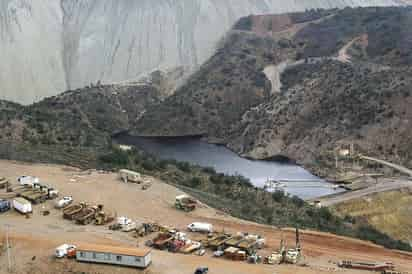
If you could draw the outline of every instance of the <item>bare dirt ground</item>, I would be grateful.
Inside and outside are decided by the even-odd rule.
[[[27,219],[13,210],[0,215],[0,240],[4,238],[8,226],[10,233],[12,272],[7,271],[8,261],[4,251],[0,256],[0,273],[104,273],[191,274],[197,266],[208,266],[211,274],[266,274],[282,273],[286,274],[345,273],[365,273],[355,271],[338,269],[334,263],[343,259],[374,261],[393,261],[400,270],[412,273],[412,254],[392,251],[361,241],[317,232],[305,231],[301,238],[303,250],[308,267],[302,267],[289,265],[273,266],[261,264],[257,265],[235,262],[223,259],[212,258],[210,252],[203,257],[177,254],[153,250],[153,264],[145,271],[115,266],[78,263],[70,260],[57,260],[53,258],[54,248],[63,243],[91,243],[127,246],[142,246],[145,240],[151,237],[135,239],[130,234],[110,231],[106,226],[78,226],[62,218],[61,212],[53,208],[53,202],[49,201],[44,204],[34,206],[33,216]],[[235,233],[239,231],[259,234],[265,237],[268,245],[260,254],[265,255],[278,248],[282,235],[290,245],[294,245],[294,233],[292,229],[282,231],[273,227],[260,225],[241,220],[225,215],[211,208],[204,206],[191,213],[180,212],[173,208],[175,196],[183,192],[154,178],[153,186],[144,192],[139,185],[122,183],[114,173],[84,172],[74,168],[64,166],[20,163],[0,160],[0,176],[8,177],[14,182],[19,175],[31,175],[39,177],[42,182],[53,185],[60,190],[61,195],[72,195],[77,202],[102,203],[108,211],[143,221],[156,221],[164,225],[170,225],[182,230],[190,223],[196,221],[203,221],[213,223],[216,229]],[[44,209],[49,209],[51,214],[45,217],[39,213]],[[202,236],[191,234],[193,238]]]

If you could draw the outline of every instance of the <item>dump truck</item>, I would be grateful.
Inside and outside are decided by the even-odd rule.
[[[195,251],[200,249],[202,246],[200,242],[192,242],[188,244],[187,244],[180,249],[180,252],[184,254],[189,254]]]
[[[243,261],[247,259],[247,256],[245,251],[241,251],[240,249],[233,247],[229,247],[224,250],[224,256],[229,259],[237,261]]]
[[[207,240],[204,243],[205,246],[209,247],[214,250],[216,250],[222,246],[227,240],[231,238],[231,235],[227,234],[218,234]]]
[[[73,220],[73,217],[78,213],[82,211],[87,205],[83,203],[80,204],[70,205],[67,207],[63,209],[63,217],[64,219]]]
[[[91,206],[93,207],[88,207],[84,208],[81,212],[78,213],[73,216],[73,220],[74,220],[76,224],[82,225],[86,225],[92,223],[94,220],[97,213],[98,212],[99,212],[101,207],[99,206]]]
[[[33,189],[30,191],[26,191],[21,193],[20,196],[28,200],[34,204],[42,203],[46,201],[48,198],[48,193],[46,192],[44,192],[39,189]]]
[[[256,253],[255,252],[259,245],[257,240],[252,238],[245,238],[235,246],[242,250],[248,252],[246,253],[250,255],[254,253]]]
[[[236,235],[232,237],[225,241],[224,244],[227,247],[237,247],[239,243],[240,243],[245,240],[244,236],[242,235]]]
[[[175,202],[175,207],[180,210],[182,210],[188,212],[195,210],[197,205],[197,201],[193,199],[187,195],[180,195],[176,197]]]
[[[159,233],[157,237],[154,239],[153,240],[153,247],[159,249],[163,250],[167,248],[170,242],[174,240],[174,235],[173,235],[170,233]]]
[[[125,169],[121,169],[119,172],[119,175],[122,180],[126,183],[130,182],[139,184],[143,182],[142,179],[141,174],[130,170]]]

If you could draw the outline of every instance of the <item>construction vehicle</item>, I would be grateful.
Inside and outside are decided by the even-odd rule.
[[[73,220],[73,218],[75,215],[83,210],[83,208],[87,207],[88,206],[84,203],[79,203],[81,204],[70,205],[67,207],[63,209],[63,217],[64,219]]]
[[[180,240],[176,239],[172,240],[174,241],[170,241],[167,247],[169,252],[173,252],[174,253],[180,251],[185,245],[185,241]]]
[[[20,193],[19,197],[20,196],[28,200],[34,204],[44,203],[48,198],[48,196],[47,192],[43,192],[42,190],[38,189],[33,189],[31,190]]]
[[[164,233],[159,233],[158,236],[154,239],[153,240],[153,247],[158,249],[163,250],[167,248],[170,242],[174,240],[174,235],[168,232]]]
[[[390,262],[367,262],[351,261],[345,260],[338,263],[338,266],[342,268],[355,269],[361,270],[378,271],[387,271],[394,270],[394,264]]]
[[[135,237],[144,237],[154,232],[159,232],[160,228],[158,224],[156,223],[142,223],[141,225],[137,226],[135,232]]]
[[[224,250],[224,254],[226,258],[236,261],[244,261],[247,259],[247,255],[245,251],[240,250],[239,248],[233,247],[229,247]]]
[[[223,233],[221,234],[216,234],[209,239],[202,241],[203,245],[206,247],[210,247],[211,249],[216,250],[223,246],[223,245],[227,240],[231,238],[231,236],[232,235]]]
[[[237,247],[239,243],[245,240],[245,239],[243,235],[236,235],[228,239],[224,242],[224,245],[227,247]]]
[[[192,242],[188,244],[187,244],[181,248],[180,252],[184,254],[189,254],[195,251],[200,249],[202,246],[200,242]]]
[[[302,258],[301,248],[300,243],[300,237],[299,230],[296,226],[296,244],[295,248],[291,249],[287,249],[287,250],[284,257],[284,262],[287,263],[291,264],[295,264],[299,263]]]
[[[258,248],[258,244],[259,245],[257,240],[252,238],[246,239],[248,238],[245,238],[235,246],[242,250],[247,252],[247,254],[251,255],[255,253]]]
[[[82,225],[86,225],[92,223],[95,219],[96,214],[102,210],[103,208],[102,204],[97,206],[87,207],[85,208],[80,212],[74,216],[73,217],[74,220],[76,224]]]
[[[100,209],[96,214],[94,217],[94,224],[97,225],[104,225],[109,223],[113,221],[115,217],[105,212],[101,209]]]
[[[176,208],[184,211],[189,212],[195,210],[197,205],[197,201],[191,198],[187,195],[183,194],[183,195],[176,196],[175,205]]]
[[[280,264],[285,263],[292,264],[296,264],[300,263],[303,257],[302,255],[300,243],[300,239],[299,232],[298,228],[296,228],[296,244],[295,248],[287,249],[285,242],[282,238],[280,245],[279,251],[276,251],[272,253],[272,254],[264,258],[264,263],[269,264]]]

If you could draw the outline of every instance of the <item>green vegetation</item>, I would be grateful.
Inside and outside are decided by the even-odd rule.
[[[126,152],[113,147],[112,151],[100,157],[99,166],[106,168],[114,169],[127,168],[158,177],[192,195],[207,204],[237,217],[261,223],[282,227],[298,225],[300,227],[333,233],[367,240],[391,248],[412,251],[411,246],[403,242],[394,240],[387,235],[380,232],[366,223],[354,218],[342,218],[334,214],[327,208],[318,208],[310,205],[298,197],[288,195],[281,191],[270,193],[253,186],[249,180],[239,175],[230,176],[218,173],[212,168],[204,168],[186,163],[178,162],[174,160],[162,160],[138,150]]]

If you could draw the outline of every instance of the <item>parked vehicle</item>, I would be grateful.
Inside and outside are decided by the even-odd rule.
[[[201,249],[197,250],[195,254],[199,256],[201,256],[205,255],[206,251],[205,249]]]
[[[39,184],[39,178],[31,176],[27,176],[23,175],[25,176],[21,176],[16,180],[21,184],[19,185],[28,186],[34,187],[35,184]]]
[[[142,179],[141,174],[130,170],[122,169],[119,172],[120,178],[126,183],[130,182],[137,183],[139,184],[143,182]]]
[[[0,213],[5,212],[9,210],[10,210],[11,206],[9,201],[8,200],[0,199]]]
[[[65,207],[69,205],[73,202],[73,200],[72,196],[66,196],[56,202],[55,207],[56,208],[60,209]]]
[[[56,248],[55,253],[55,257],[58,258],[62,258],[68,255],[68,254],[71,250],[75,250],[76,248],[76,246],[74,245],[68,244],[64,244]]]
[[[177,209],[182,210],[188,212],[195,210],[197,205],[197,201],[191,198],[187,195],[180,195],[176,197],[175,202],[175,206]]]
[[[199,269],[198,267],[194,273],[195,274],[207,274],[209,271],[208,267],[199,267]]]
[[[31,203],[27,200],[23,198],[19,197],[14,199],[13,200],[13,208],[19,212],[23,214],[31,213],[32,211],[32,207]]]
[[[188,230],[192,232],[196,232],[209,233],[213,232],[213,227],[211,224],[207,223],[206,223],[194,222],[196,223],[192,223],[187,226]]]
[[[119,217],[118,216],[116,223],[120,225],[120,229],[124,232],[129,232],[136,229],[137,225],[136,222],[133,221],[127,217],[123,216]]]

